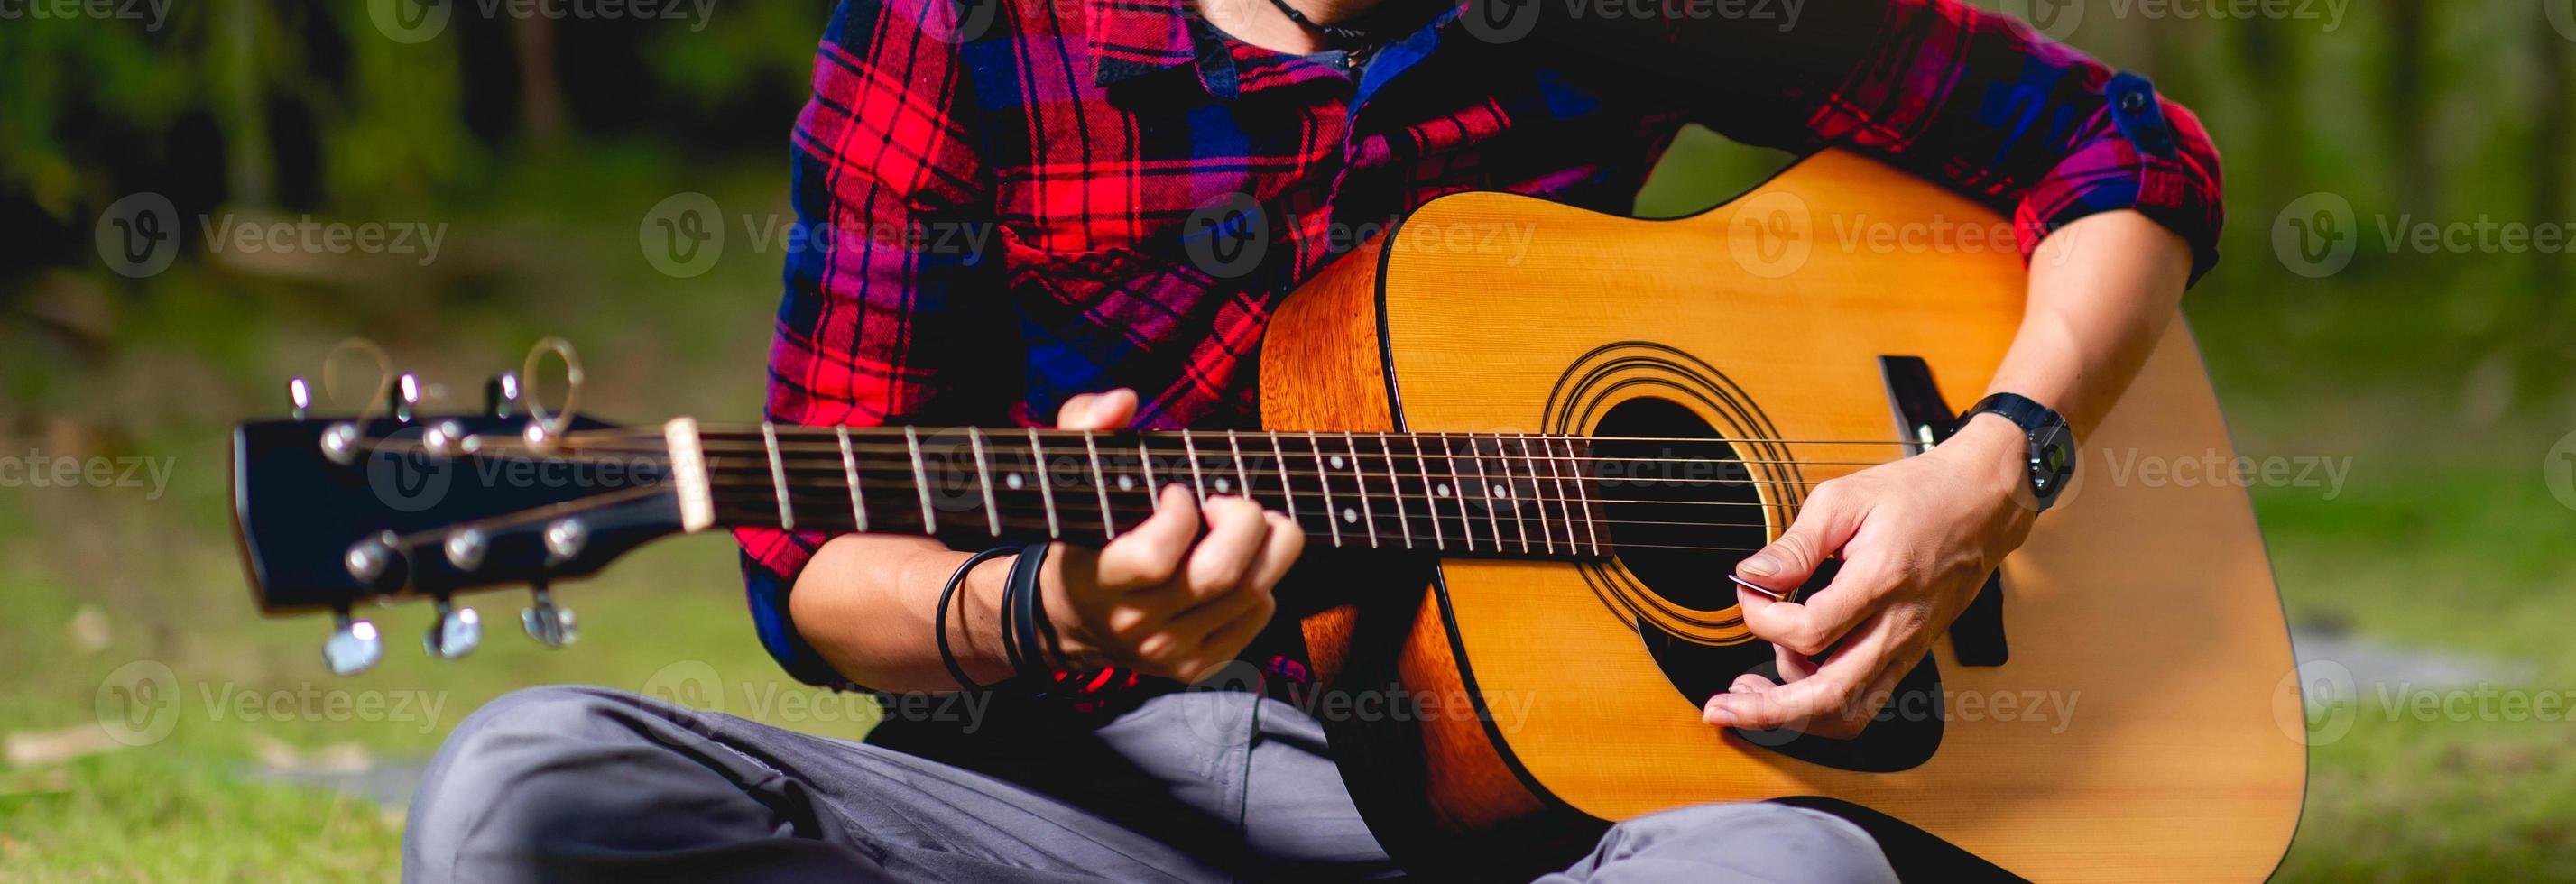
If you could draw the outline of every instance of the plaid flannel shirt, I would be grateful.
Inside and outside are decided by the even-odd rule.
[[[2134,208],[2178,233],[2194,251],[2194,280],[2213,262],[2221,215],[2217,153],[2195,118],[2151,89],[2008,18],[1947,0],[1814,4],[1789,21],[1669,4],[1638,10],[1537,0],[1385,0],[1398,16],[1419,8],[1418,22],[1360,64],[1340,52],[1293,56],[1248,45],[1211,27],[1187,0],[843,0],[819,45],[809,102],[792,130],[793,200],[808,246],[789,255],[768,373],[767,417],[786,424],[1046,424],[1068,396],[1121,386],[1140,390],[1139,428],[1251,428],[1256,417],[1254,370],[1266,322],[1284,295],[1396,216],[1445,193],[1505,190],[1623,214],[1679,126],[1698,121],[1738,141],[1802,152],[1839,145],[1885,160],[2008,212],[2025,255],[2051,230],[2093,212]],[[749,600],[763,645],[800,680],[848,687],[799,636],[787,616],[786,593],[826,534],[739,529]],[[1209,251],[1210,214],[1258,220],[1256,259]],[[1093,674],[1084,687],[1134,684],[1132,676]]]

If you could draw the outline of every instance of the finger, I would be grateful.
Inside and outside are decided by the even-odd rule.
[[[1744,579],[1787,596],[1806,582],[1825,558],[1842,548],[1858,529],[1867,504],[1843,489],[1849,487],[1837,479],[1817,486],[1790,527],[1780,537],[1737,564],[1736,573]]]
[[[1059,410],[1057,423],[1059,428],[1070,430],[1114,430],[1124,428],[1131,419],[1138,403],[1137,395],[1132,389],[1120,388],[1101,393],[1076,395],[1067,400]]]
[[[1204,603],[1242,586],[1256,555],[1262,550],[1269,525],[1258,505],[1239,497],[1217,497],[1208,499],[1203,509],[1208,532],[1190,553],[1184,574],[1189,598],[1195,603]]]
[[[1769,690],[1776,686],[1771,680],[1757,673],[1749,672],[1738,676],[1730,686],[1730,692],[1739,693]]]
[[[1301,553],[1306,537],[1300,525],[1287,515],[1273,511],[1264,511],[1264,517],[1267,527],[1267,534],[1262,547],[1250,566],[1246,586],[1266,591],[1278,585],[1295,563]]]
[[[1192,494],[1176,485],[1162,489],[1158,511],[1134,529],[1103,546],[1100,554],[1098,576],[1101,586],[1121,590],[1150,590],[1173,581],[1199,532],[1201,516]]]
[[[1910,670],[1900,665],[1884,665],[1879,673],[1851,696],[1839,710],[1816,716],[1795,725],[1800,732],[1837,739],[1847,739],[1858,736],[1873,721],[1892,695],[1893,689],[1898,680]]]
[[[1787,650],[1810,656],[1824,652],[1880,607],[1897,582],[1893,570],[1873,565],[1880,559],[1848,560],[1829,585],[1799,602],[1772,601],[1739,586],[1739,600],[1747,628],[1756,636]]]
[[[1893,643],[1890,619],[1882,614],[1872,619],[1856,636],[1855,640],[1807,677],[1790,681],[1769,691],[1721,694],[1711,698],[1704,710],[1704,720],[1717,725],[1758,730],[1797,726],[1819,719],[1842,717],[1866,687],[1874,683],[1885,668],[1887,653]]]
[[[1245,591],[1228,594],[1175,615],[1135,646],[1135,653],[1141,660],[1157,665],[1166,665],[1196,658],[1217,632],[1263,605],[1267,593]]]
[[[1775,646],[1775,663],[1778,669],[1780,678],[1783,682],[1800,680],[1814,675],[1818,665],[1811,661],[1810,656],[1782,647]]]
[[[1209,634],[1202,646],[1202,655],[1189,678],[1193,681],[1220,667],[1240,654],[1269,622],[1276,612],[1275,598],[1267,593],[1258,593],[1259,604]]]

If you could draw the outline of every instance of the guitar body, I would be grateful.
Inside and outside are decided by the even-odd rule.
[[[1997,646],[1969,648],[1946,636],[1858,744],[1718,729],[1700,722],[1700,698],[1772,656],[1741,624],[1723,575],[1736,556],[1688,560],[1640,548],[1603,563],[1446,559],[1419,594],[1399,585],[1303,621],[1317,676],[1329,691],[1400,691],[1418,704],[1413,715],[1325,715],[1346,779],[1383,843],[1408,864],[1478,879],[1524,874],[1576,859],[1608,823],[1708,801],[1788,800],[1836,809],[1864,823],[1907,871],[1942,868],[2044,879],[2257,880],[2274,870],[2298,818],[2306,771],[2298,692],[2284,618],[2248,498],[2240,488],[2149,482],[2111,465],[2234,456],[2189,331],[2176,321],[2104,425],[2081,441],[2078,480],[2001,570]],[[1508,195],[1464,194],[1437,200],[1282,304],[1264,348],[1261,391],[1267,428],[1729,438],[1752,479],[1722,491],[1746,514],[1747,548],[1783,530],[1811,484],[1903,455],[1906,449],[1804,441],[1914,438],[1892,410],[1889,357],[1919,357],[1951,410],[1975,401],[2006,351],[2022,313],[2027,273],[2007,239],[1965,250],[1848,248],[1836,225],[2001,226],[1993,211],[1857,155],[1830,151],[1804,161],[1728,205],[1682,221],[1640,222]],[[1372,576],[1418,584],[1419,570]]]

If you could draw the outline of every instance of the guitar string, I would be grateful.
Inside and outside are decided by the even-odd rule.
[[[1349,431],[1363,438],[1427,438],[1527,440],[1545,442],[1729,442],[1834,445],[1905,446],[1922,444],[1918,439],[1779,439],[1755,437],[1700,437],[1602,436],[1500,432],[1437,432]],[[835,442],[840,431],[846,430],[855,438],[870,435],[899,435],[906,427],[848,427],[788,424],[773,424],[781,438],[817,436]],[[1102,437],[1119,434],[1176,439],[1185,434],[1203,437],[1222,436],[1227,430],[1151,430],[1089,431],[1038,428],[1040,436],[1078,439],[1087,433]],[[595,436],[658,440],[663,438],[660,427],[623,427],[611,429],[575,431],[563,435],[567,439],[586,439]],[[765,438],[755,424],[739,429],[705,424],[698,429],[700,438],[755,441]],[[915,427],[909,429],[954,432],[970,429],[1017,434],[1026,433],[1026,427]],[[1302,438],[1304,431],[1240,430],[1244,435],[1274,435],[1284,439]],[[1331,438],[1345,431],[1315,431]]]
[[[1549,526],[1662,526],[1712,528],[1768,528],[1768,522],[1684,521],[1614,518],[1591,518],[1571,519],[1539,513]],[[752,497],[724,499],[724,505],[764,506],[773,517],[777,512],[773,486],[766,483],[742,482],[713,483],[716,488],[738,488],[760,492]],[[1438,512],[1451,499],[1441,498],[1418,509],[1406,508],[1405,516],[1453,522],[1462,517]],[[804,486],[808,490],[828,490],[834,493],[831,506],[818,509],[822,512],[836,514],[848,509],[845,491],[841,486]],[[1159,510],[1154,508],[1113,502],[1112,512],[1149,517]],[[1301,509],[1294,512],[1264,504],[1264,509],[1302,519],[1312,515],[1329,519],[1332,514],[1318,510]],[[1544,509],[1546,503],[1576,503],[1573,499],[1522,498],[1533,511]],[[1062,521],[1097,524],[1088,514],[1098,512],[1097,507],[1080,507],[1089,513],[1072,514]],[[1026,507],[1025,502],[995,507],[1008,517],[1014,507]],[[1621,502],[1625,503],[1678,504],[1689,502]],[[1497,506],[1498,512],[1508,509]]]
[[[1776,504],[1753,501],[1709,501],[1606,498],[1551,493],[1542,487],[1535,493],[1515,492],[1502,498],[1534,504],[1566,502],[1631,505],[1768,507]],[[777,486],[764,470],[727,467],[723,478],[753,480],[716,482],[714,471],[710,471],[710,485],[776,490]],[[847,494],[848,486],[845,479],[838,473],[812,480],[789,482],[790,488]],[[1408,499],[1431,497],[1444,502],[1451,497],[1399,491],[1364,490],[1356,493],[1375,499],[1398,496]],[[1080,483],[1057,483],[1050,487],[1075,495],[1096,495],[1103,486]],[[1279,495],[1274,485],[1246,492],[1212,491],[1216,495],[1232,496]],[[1142,489],[1110,487],[1114,494],[1138,494]],[[1193,488],[1189,483],[1174,479],[1163,485]],[[1490,499],[1491,494],[1462,495],[1467,500]],[[1008,493],[1028,494],[1029,490],[1000,489]],[[907,478],[899,487],[909,489],[913,487]]]
[[[1516,552],[1522,541],[1516,536],[1482,539],[1454,551],[1422,541],[1408,548],[1390,536],[1372,544],[1360,544],[1356,538],[1342,547],[1365,545],[1375,549],[1392,550],[1476,552],[1479,544],[1493,551],[1514,558],[1562,559],[1581,560],[1607,558],[1620,550],[1641,549],[1749,554],[1761,549],[1731,546],[1608,542],[1600,545],[1605,551],[1598,555],[1582,552],[1588,544],[1579,536],[1570,540],[1562,533],[1549,536],[1551,541],[1568,548],[1566,553],[1550,553],[1536,549],[1542,541],[1533,537],[1528,543],[1534,551],[1524,553]],[[763,522],[760,516],[775,521],[776,507],[744,504],[719,509],[719,522],[735,526],[776,527]],[[1044,519],[1019,516],[1004,516],[1005,527],[1028,529],[1031,536],[1043,534]],[[727,520],[725,514],[738,514],[742,518]],[[902,536],[922,536],[919,532]]]
[[[1495,453],[1483,459],[1529,464],[1580,462],[1705,465],[1828,466],[1874,467],[1893,462],[1689,457],[1633,457]],[[1392,454],[1347,449],[1340,451],[1314,451],[1290,454],[1284,460],[1313,462],[1331,458],[1417,460],[1447,459],[1447,455],[1398,451]],[[514,437],[477,437],[473,454],[500,451],[559,457],[562,452],[529,445]],[[834,470],[844,461],[839,446],[792,449],[782,444],[778,451],[782,458],[809,459]],[[664,456],[669,448],[664,443],[624,447],[576,446],[579,451],[618,455]],[[851,451],[883,455],[907,470],[911,459],[908,446],[886,446],[881,448],[853,445]],[[702,454],[737,454],[766,460],[770,450],[765,444],[721,449],[701,447]],[[429,453],[419,440],[382,439],[378,446],[403,445],[406,452]],[[1232,462],[1232,456],[1213,452],[1194,458],[1203,466],[1213,461]],[[1264,463],[1283,458],[1255,453],[1242,459]],[[1183,461],[1191,458],[1176,451],[1155,460]],[[1010,447],[1010,437],[998,437],[990,441],[998,447]],[[1060,461],[1082,462],[1068,454],[1047,456]],[[1487,453],[1480,451],[1458,455],[1471,459]],[[1399,473],[1407,476],[1437,473]],[[1127,458],[1124,453],[1106,457]]]

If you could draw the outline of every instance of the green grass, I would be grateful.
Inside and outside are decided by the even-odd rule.
[[[504,163],[509,179],[416,217],[453,224],[445,258],[425,272],[373,267],[352,284],[244,277],[190,261],[142,286],[78,276],[49,281],[43,309],[91,317],[92,342],[0,322],[0,418],[50,451],[169,456],[179,465],[167,496],[149,502],[132,490],[8,490],[0,495],[0,735],[94,728],[108,677],[133,660],[159,661],[176,679],[167,738],[70,760],[0,769],[0,880],[344,880],[392,877],[398,864],[399,814],[328,790],[278,782],[266,769],[282,755],[420,762],[473,707],[515,687],[568,681],[642,690],[659,674],[716,672],[725,710],[743,713],[789,689],[753,642],[724,538],[658,545],[562,596],[581,613],[584,641],[562,652],[539,649],[515,634],[516,596],[486,596],[487,647],[462,663],[431,663],[412,649],[426,612],[410,607],[371,613],[389,635],[386,665],[361,679],[330,679],[316,663],[323,621],[259,619],[250,609],[226,527],[223,429],[243,416],[281,412],[279,386],[344,334],[374,335],[460,407],[539,334],[566,334],[583,348],[598,412],[642,421],[678,412],[741,417],[756,410],[779,261],[743,240],[740,216],[782,211],[777,164],[700,166],[610,144],[578,164]],[[2574,411],[2508,408],[2502,418],[2462,424],[2458,399],[2474,375],[2471,348],[2387,346],[2456,319],[2403,285],[2363,280],[2272,294],[2261,252],[2240,250],[2191,306],[2243,453],[2352,458],[2349,484],[2329,499],[2320,488],[2256,489],[2255,498],[2291,618],[2405,646],[2486,653],[2525,662],[2536,690],[2576,687],[2576,645],[2562,639],[2574,566],[2562,551],[2572,513],[2541,484],[2540,460]],[[2576,877],[2576,727],[2545,721],[2413,721],[2363,704],[2343,737],[2315,748],[2305,816],[2281,875],[2286,881]],[[637,251],[636,226],[648,207],[678,190],[707,191],[727,210],[727,253],[711,274],[683,281],[654,274]],[[413,703],[402,720],[245,719],[223,699],[307,690]],[[1663,185],[1648,206],[1669,214],[1730,192],[1777,160],[1738,151]],[[771,721],[818,732],[857,736],[869,722],[829,702],[796,716],[771,706]],[[105,647],[83,646],[70,624],[88,607],[108,625]],[[1694,135],[1683,148],[1707,157],[1713,143]]]

